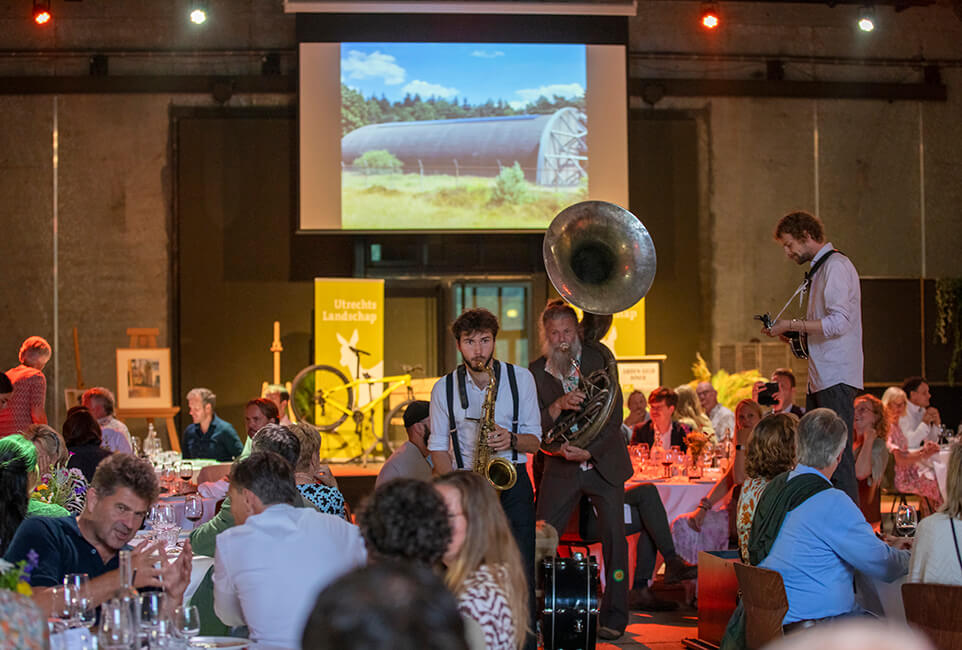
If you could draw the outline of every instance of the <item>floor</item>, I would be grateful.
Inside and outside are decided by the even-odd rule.
[[[596,649],[601,650],[612,650],[616,648],[634,649],[671,650],[682,648],[681,639],[688,637],[697,637],[697,611],[689,606],[673,612],[661,613],[632,612],[630,622],[625,634],[621,639],[613,642],[598,642]]]

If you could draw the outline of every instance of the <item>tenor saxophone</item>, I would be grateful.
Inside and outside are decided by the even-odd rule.
[[[488,436],[495,428],[495,399],[497,392],[497,380],[490,364],[486,369],[489,376],[489,381],[482,406],[479,427],[479,433],[473,471],[484,476],[497,491],[509,489],[515,485],[517,478],[517,471],[513,463],[494,454],[488,443]]]

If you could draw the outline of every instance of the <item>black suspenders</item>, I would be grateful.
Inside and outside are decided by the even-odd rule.
[[[458,469],[465,469],[457,433],[457,427],[454,415],[454,378],[457,374],[460,401],[462,409],[467,410],[468,406],[466,387],[466,368],[462,363],[456,370],[445,377],[447,402],[449,419],[449,435],[451,439],[456,463]],[[515,368],[513,364],[507,363],[506,367],[509,385],[513,401],[513,406],[511,432],[518,434],[519,412],[519,395]],[[500,378],[500,364],[499,360],[493,360],[493,368],[496,377]],[[518,457],[517,450],[512,449],[512,460],[517,462]],[[500,380],[496,386],[496,399],[500,389]]]

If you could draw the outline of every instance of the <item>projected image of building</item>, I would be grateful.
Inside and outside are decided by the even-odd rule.
[[[495,177],[505,168],[518,163],[528,181],[544,187],[576,187],[587,177],[587,117],[581,110],[568,106],[547,114],[381,123],[366,125],[346,134],[341,141],[342,162],[346,171],[358,171],[353,165],[366,152],[386,151],[403,164],[402,172],[410,174]]]

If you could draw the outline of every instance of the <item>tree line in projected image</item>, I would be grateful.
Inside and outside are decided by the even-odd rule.
[[[379,98],[372,96],[365,99],[361,93],[341,83],[342,105],[342,136],[364,125],[391,122],[423,121],[430,120],[507,116],[527,114],[548,114],[565,107],[574,107],[582,112],[586,110],[585,97],[567,98],[556,95],[550,99],[542,96],[520,109],[516,109],[502,99],[489,99],[483,104],[470,105],[466,98],[460,100],[456,97],[450,100],[431,96],[425,100],[418,94],[407,94],[403,100],[391,102],[383,95]]]

